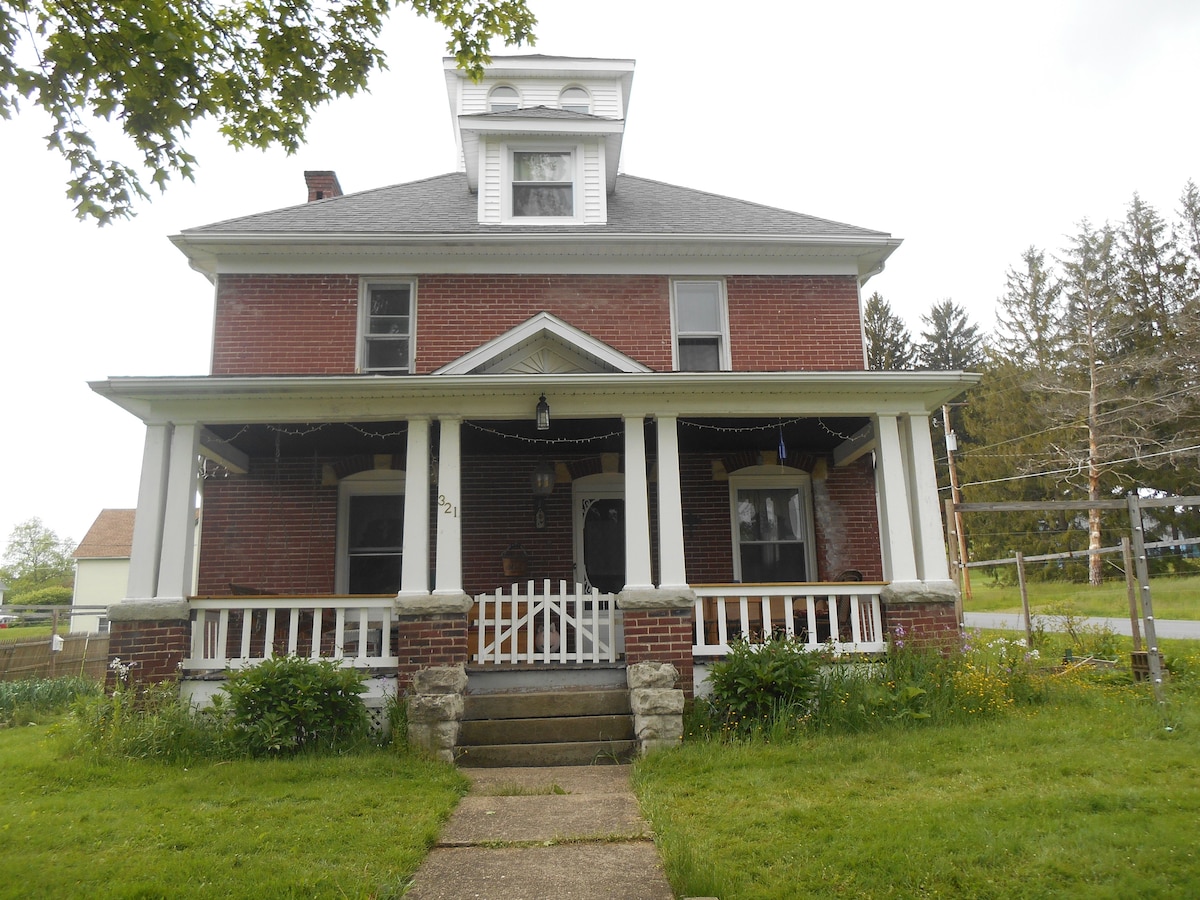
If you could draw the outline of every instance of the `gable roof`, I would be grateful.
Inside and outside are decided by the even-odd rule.
[[[547,226],[479,224],[477,197],[468,191],[466,174],[457,172],[408,183],[399,184],[232,219],[184,230],[179,238],[195,236],[238,236],[397,235],[548,234]],[[851,240],[879,240],[891,237],[888,233],[630,175],[617,175],[617,189],[608,197],[608,222],[601,225],[563,224],[548,230],[554,234],[667,235],[725,236],[729,235]]]
[[[104,509],[99,514],[72,555],[77,559],[94,558],[130,558],[136,509]]]

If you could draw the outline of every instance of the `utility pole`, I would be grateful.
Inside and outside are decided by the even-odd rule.
[[[968,599],[972,598],[965,534],[962,515],[957,506],[962,502],[954,454],[957,449],[957,438],[951,427],[949,404],[943,404],[942,409],[952,501],[955,509],[954,516],[962,578],[962,592],[964,597]]]

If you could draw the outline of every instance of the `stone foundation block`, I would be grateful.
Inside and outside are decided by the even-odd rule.
[[[684,706],[684,691],[677,689],[649,688],[631,689],[630,696],[631,708],[635,716],[671,716],[682,717]]]
[[[426,694],[432,695],[463,694],[466,689],[468,681],[464,665],[436,667],[419,670],[413,675],[411,686],[412,693],[417,695]]]
[[[627,668],[627,685],[634,690],[645,688],[674,688],[679,678],[679,672],[671,663],[649,662],[630,664]]]

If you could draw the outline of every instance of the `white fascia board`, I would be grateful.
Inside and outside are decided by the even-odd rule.
[[[896,238],[784,236],[605,233],[603,224],[591,231],[515,234],[498,225],[490,232],[428,235],[398,234],[231,234],[175,235],[170,240],[188,257],[191,267],[211,278],[217,274],[293,273],[416,274],[427,272],[467,273],[592,274],[613,271],[667,274],[845,274],[861,278],[879,269],[901,242]]]
[[[545,394],[556,416],[574,418],[669,415],[702,417],[823,415],[827,416],[926,415],[980,380],[978,375],[960,372],[853,372],[728,373],[624,373],[541,375],[308,376],[116,378],[90,383],[90,388],[149,424],[192,422],[208,424],[359,422],[400,420],[414,416],[453,416],[482,420],[531,418],[538,395]]]
[[[503,118],[492,118],[467,115],[459,117],[460,127],[465,135],[469,133],[496,135],[517,138],[552,136],[588,136],[622,134],[624,129],[624,121],[599,117],[551,119],[536,117],[523,118],[513,115]]]

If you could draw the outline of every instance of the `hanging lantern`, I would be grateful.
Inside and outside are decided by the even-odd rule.
[[[536,427],[538,431],[545,431],[549,430],[550,424],[550,408],[544,393],[540,397],[536,407]]]

